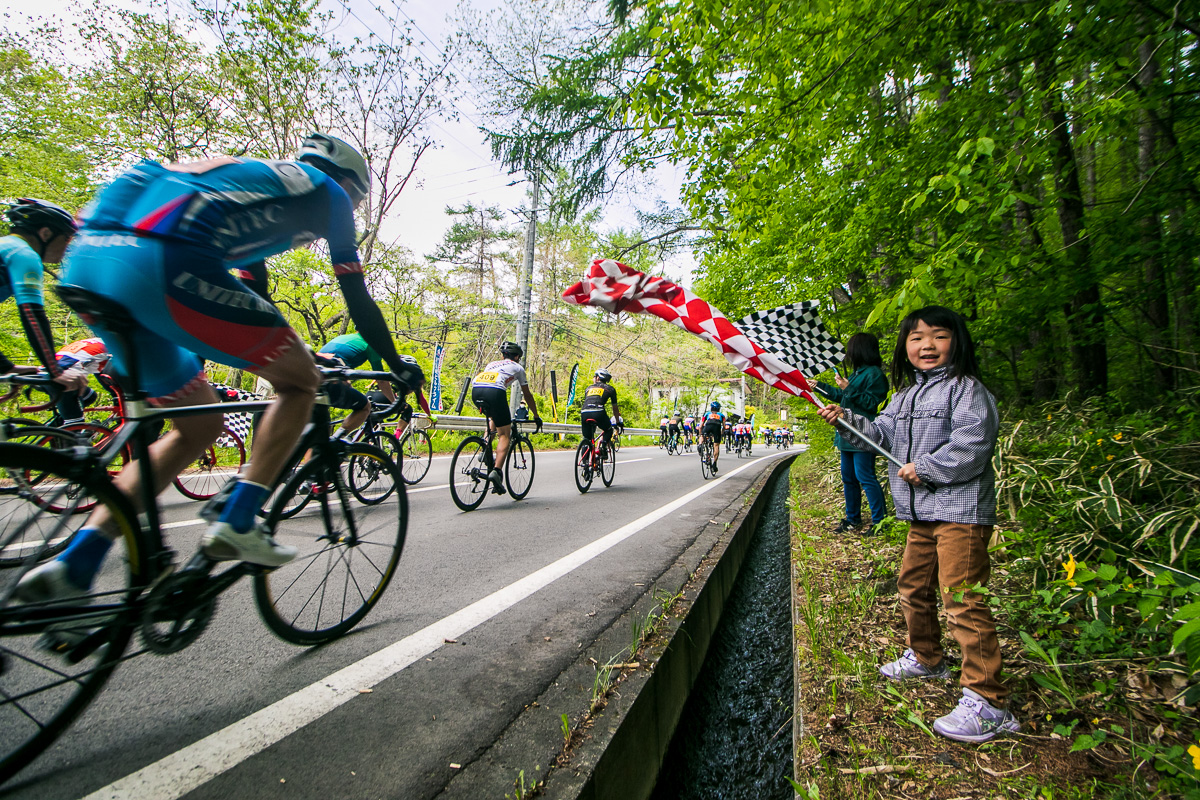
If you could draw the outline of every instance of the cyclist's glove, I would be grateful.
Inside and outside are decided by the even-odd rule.
[[[536,427],[534,431],[540,433],[542,429],[543,425],[543,421],[539,416],[534,419]]]
[[[425,384],[425,376],[419,365],[404,362],[400,362],[392,365],[393,382],[397,384],[399,394],[405,394],[420,388]]]

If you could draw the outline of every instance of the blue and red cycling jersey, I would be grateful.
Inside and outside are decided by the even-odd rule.
[[[107,186],[82,214],[84,232],[123,231],[185,243],[213,252],[229,269],[251,264],[320,239],[327,240],[336,272],[359,271],[352,203],[340,185],[319,170],[305,163],[226,157],[189,164],[166,166],[145,160]]]

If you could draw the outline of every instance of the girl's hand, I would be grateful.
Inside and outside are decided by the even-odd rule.
[[[923,485],[921,479],[917,476],[915,463],[910,462],[906,464],[898,470],[898,477],[908,483],[915,486]]]
[[[839,374],[835,374],[834,379],[839,388],[844,389],[848,386],[849,382],[848,380]]]
[[[818,410],[819,415],[827,422],[832,425],[836,425],[836,420],[843,414],[843,410],[840,406],[829,404]]]

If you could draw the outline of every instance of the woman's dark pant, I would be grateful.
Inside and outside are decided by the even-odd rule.
[[[882,521],[886,512],[884,495],[875,471],[876,454],[868,451],[841,451],[841,473],[843,482],[846,512],[846,519],[854,526],[862,525],[862,493],[866,494],[871,513],[871,524],[876,524]]]

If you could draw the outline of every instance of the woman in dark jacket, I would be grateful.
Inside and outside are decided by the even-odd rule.
[[[853,335],[846,344],[847,357],[845,362],[853,371],[848,379],[836,376],[837,387],[821,382],[816,383],[816,389],[841,406],[873,421],[888,392],[887,379],[883,372],[878,337],[866,332]],[[875,471],[876,453],[863,447],[852,435],[839,430],[835,435],[835,445],[841,452],[841,467],[846,509],[846,515],[835,531],[844,533],[862,526],[862,493],[866,494],[871,513],[871,525],[864,535],[873,535],[886,512],[884,495]]]

